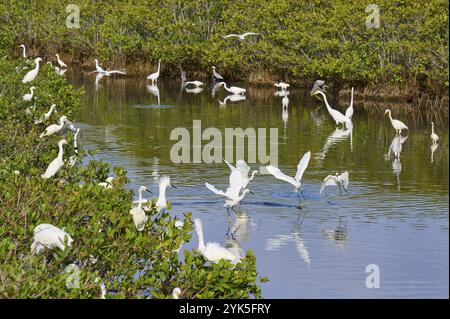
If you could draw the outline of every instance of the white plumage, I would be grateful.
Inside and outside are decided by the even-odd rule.
[[[23,58],[26,59],[27,57],[26,52],[26,48],[24,44],[22,44],[18,46],[21,47],[23,51],[22,52]]]
[[[96,85],[98,85],[98,81],[104,76],[110,76],[113,74],[126,74],[126,72],[118,70],[106,70],[99,66],[98,60],[96,59],[95,58],[96,70],[92,71],[91,74],[94,73],[98,73],[97,77],[96,78]]]
[[[213,77],[212,75],[214,81],[219,81],[223,80],[223,77],[217,72],[216,71],[216,67],[214,66],[212,66],[213,73]]]
[[[59,54],[56,54],[58,64],[59,64],[61,68],[67,68],[67,66],[60,58]]]
[[[408,130],[408,127],[402,122],[398,120],[392,118],[391,111],[392,110],[388,109],[385,112],[385,114],[389,114],[389,116],[391,123],[393,127],[399,135],[400,133],[401,135],[401,131],[404,129]]]
[[[196,80],[194,81],[189,81],[185,82],[185,86],[192,85],[198,88],[200,86],[204,85],[204,83]]]
[[[238,40],[244,40],[245,38],[246,37],[250,35],[257,35],[261,33],[249,32],[245,32],[247,33],[239,34],[229,34],[225,36],[222,37],[225,38],[236,37],[240,39]]]
[[[151,80],[153,85],[155,81],[159,78],[160,72],[161,59],[159,59],[158,63],[158,67],[157,72],[150,74],[147,78],[147,80]]]
[[[155,205],[157,209],[158,213],[167,208],[166,191],[167,187],[170,186],[174,188],[176,188],[175,186],[171,185],[170,178],[169,176],[162,176],[159,182],[159,191],[158,198]]]
[[[352,86],[351,93],[351,99],[349,107],[346,109],[345,116],[349,118],[350,120],[352,117],[354,112],[353,105],[354,88]]]
[[[172,294],[172,298],[175,299],[179,299],[179,298],[181,294],[181,289],[177,287],[173,289]]]
[[[290,85],[290,84],[280,81],[279,82],[274,84],[275,87],[280,88],[284,91],[288,90],[287,89]]]
[[[55,104],[52,104],[48,112],[44,113],[40,118],[35,120],[34,123],[35,124],[39,124],[47,120],[51,115],[53,111],[56,113],[57,113],[56,106]]]
[[[98,185],[106,189],[111,189],[113,188],[112,184],[114,179],[115,178],[111,176],[106,178],[105,182],[102,182],[98,183]]]
[[[54,124],[50,125],[41,133],[40,138],[42,138],[45,136],[49,136],[54,134],[58,132],[63,128],[67,118],[66,116],[61,116],[59,120],[59,124]]]
[[[44,248],[52,249],[57,247],[63,250],[66,248],[65,242],[67,239],[67,247],[71,247],[73,240],[71,236],[66,232],[62,229],[50,224],[40,224],[34,228],[34,233],[33,242],[31,245],[31,254],[40,253]]]
[[[348,170],[340,174],[336,173],[336,175],[328,175],[324,180],[320,190],[320,194],[322,192],[326,186],[338,186],[341,193],[341,188],[342,186],[347,193],[348,193],[349,178]]]
[[[304,173],[309,163],[310,157],[311,157],[311,153],[309,150],[308,152],[304,154],[304,155],[299,162],[297,166],[297,171],[295,177],[293,178],[282,173],[280,169],[277,167],[270,165],[271,166],[266,166],[267,171],[271,174],[276,178],[282,180],[283,180],[291,184],[295,187],[295,191],[298,192],[301,190],[301,180]]]
[[[35,64],[35,68],[27,73],[24,77],[22,81],[22,83],[25,83],[33,81],[36,77],[39,71],[39,62],[40,62],[43,60],[39,57],[34,60]]]
[[[64,138],[58,142],[59,151],[57,156],[49,165],[46,170],[44,174],[41,175],[42,178],[47,179],[53,177],[59,170],[63,165],[63,145],[68,143],[67,142]]]
[[[438,135],[434,132],[434,122],[431,122],[432,130],[431,138],[433,142],[433,144],[436,144],[437,143],[439,139]]]
[[[142,231],[143,230],[148,219],[148,215],[147,217],[144,210],[142,207],[142,192],[147,190],[148,189],[144,186],[140,186],[139,191],[139,200],[138,205],[130,210],[130,214],[132,214],[133,220],[134,223],[138,231]]]
[[[30,86],[30,93],[28,93],[24,95],[23,96],[23,100],[26,101],[31,101],[33,97],[34,91],[36,89],[33,85],[31,88]]]
[[[346,126],[350,126],[351,124],[351,119],[344,115],[340,112],[332,108],[331,107],[328,102],[325,93],[324,93],[319,89],[312,93],[312,95],[320,94],[323,97],[328,111],[331,116],[338,126],[341,123]]]
[[[246,89],[240,88],[241,87],[232,86],[228,88],[225,82],[221,82],[221,86],[222,84],[226,90],[233,94],[240,95],[244,95],[246,93]]]

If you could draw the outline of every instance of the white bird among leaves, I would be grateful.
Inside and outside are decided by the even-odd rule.
[[[51,249],[57,247],[64,251],[67,247],[71,247],[73,240],[71,236],[66,232],[62,229],[50,224],[43,223],[38,225],[34,228],[34,232],[33,241],[31,245],[31,254],[39,253],[46,248]]]
[[[239,34],[229,34],[225,36],[222,37],[225,38],[236,37],[240,39],[238,40],[244,40],[247,36],[252,35],[258,35],[261,33],[249,32],[245,32],[247,33]]]
[[[348,192],[349,179],[349,175],[348,171],[346,171],[340,174],[336,173],[336,175],[328,175],[324,180],[320,190],[320,194],[324,190],[326,186],[338,186],[339,188],[340,193],[342,194],[342,188],[344,189],[347,194]]]
[[[30,82],[34,80],[38,74],[39,70],[39,62],[40,62],[43,60],[39,57],[34,60],[35,64],[35,68],[27,73],[24,77],[22,81],[22,83],[25,83]]]
[[[57,156],[49,165],[46,170],[44,174],[40,176],[44,179],[48,179],[54,176],[60,169],[63,165],[64,164],[63,159],[63,145],[67,144],[67,140],[63,139],[58,142],[59,151]]]
[[[36,88],[37,87],[34,86],[30,87],[30,93],[28,93],[24,95],[23,96],[23,101],[31,101],[33,97],[34,91]]]
[[[45,136],[49,136],[54,134],[58,132],[63,128],[66,121],[67,121],[67,117],[65,116],[61,116],[59,120],[59,124],[52,124],[50,125],[41,133],[40,138],[42,138]]]
[[[138,205],[134,207],[130,210],[130,214],[132,214],[133,220],[134,223],[138,231],[142,231],[143,230],[148,219],[148,215],[147,217],[144,210],[142,207],[142,192],[145,191],[151,192],[144,186],[140,186],[139,191],[139,200]]]
[[[168,176],[162,176],[159,182],[159,191],[158,198],[156,202],[155,206],[157,209],[158,213],[167,208],[166,191],[167,187],[169,186],[173,188],[177,188],[177,187],[171,184],[170,177]]]
[[[34,123],[34,124],[38,124],[42,123],[48,119],[50,117],[53,112],[57,113],[56,106],[56,104],[52,104],[48,112],[44,113],[40,118],[35,120]]]
[[[59,54],[56,54],[58,64],[59,64],[61,68],[67,68],[67,66],[60,58]]]

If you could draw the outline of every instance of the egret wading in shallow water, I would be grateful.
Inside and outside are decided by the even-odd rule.
[[[67,117],[65,116],[61,116],[59,120],[59,126],[58,124],[54,124],[50,125],[45,129],[43,133],[41,133],[40,138],[42,138],[45,136],[49,136],[54,134],[58,132],[63,128],[66,121],[67,121]]]
[[[232,252],[222,246],[218,243],[214,242],[209,242],[205,245],[203,236],[202,223],[200,219],[196,218],[194,221],[195,229],[197,233],[199,242],[198,243],[198,249],[203,256],[206,260],[214,263],[218,263],[222,259],[228,260],[233,262],[237,260],[239,256],[235,256]]]
[[[396,130],[397,134],[401,134],[401,131],[405,129],[408,130],[408,127],[402,122],[398,120],[392,118],[391,110],[389,109],[388,108],[385,112],[385,114],[388,114],[392,125],[395,130]]]
[[[114,74],[126,74],[126,72],[118,70],[106,70],[100,67],[97,59],[95,59],[96,69],[89,74],[95,73],[99,73],[98,74],[96,78],[96,84],[98,84],[98,81],[104,76],[110,76]],[[99,76],[100,75],[102,76]]]
[[[308,166],[311,155],[311,151],[307,151],[304,155],[299,162],[297,166],[297,171],[295,177],[293,178],[282,173],[279,168],[271,165],[270,166],[266,166],[266,170],[272,175],[276,178],[287,182],[291,184],[295,187],[295,192],[297,192],[298,198],[300,201],[300,192],[303,196],[301,185],[302,187],[301,180],[303,175],[305,171]]]
[[[169,186],[173,188],[177,188],[176,186],[172,185],[171,184],[170,177],[168,176],[164,176],[160,179],[159,184],[159,192],[157,201],[155,205],[157,209],[158,214],[167,208],[166,194],[166,190],[168,186]]]
[[[60,58],[59,54],[56,54],[57,61],[61,68],[67,68],[67,66]]]
[[[35,64],[35,68],[27,73],[24,77],[22,81],[22,83],[25,83],[30,82],[34,80],[38,74],[39,70],[39,62],[40,62],[43,60],[39,57],[34,60]]]
[[[350,119],[352,119],[353,113],[354,113],[353,104],[354,91],[354,87],[352,87],[351,92],[351,99],[349,107],[346,109],[345,116],[349,118]]]
[[[37,87],[34,86],[30,87],[30,93],[28,93],[24,95],[23,96],[23,101],[31,101],[33,97],[34,91],[36,88]]]
[[[225,38],[236,37],[240,40],[244,40],[247,36],[252,35],[258,35],[261,33],[249,32],[245,32],[247,33],[239,34],[229,34],[225,36],[222,37]]]
[[[22,55],[24,59],[27,59],[26,50],[26,48],[24,44],[19,45],[19,48],[22,48]]]
[[[290,84],[280,81],[279,82],[274,84],[275,87],[283,89],[282,90],[282,91],[286,91],[287,89],[290,85]]]
[[[140,186],[139,191],[139,196],[138,205],[130,210],[130,214],[132,214],[133,220],[134,223],[138,231],[142,231],[143,230],[148,219],[148,215],[147,217],[144,210],[142,207],[142,192],[145,191],[151,192],[144,186]]]
[[[431,122],[431,124],[432,132],[431,137],[433,144],[436,144],[438,142],[439,138],[437,134],[435,133],[434,128],[434,122]]]
[[[214,66],[212,66],[213,73],[212,77],[213,81],[222,81],[224,79],[220,74],[216,72],[216,67]]]
[[[39,253],[46,248],[51,249],[57,247],[64,251],[66,247],[71,247],[73,240],[71,236],[65,231],[53,225],[43,223],[45,224],[40,224],[35,227],[33,233],[34,231],[33,241],[30,248],[32,254]]]
[[[48,112],[44,113],[40,118],[35,120],[34,123],[34,124],[38,124],[42,123],[48,119],[50,117],[53,112],[57,113],[56,106],[56,104],[52,104]]]
[[[150,74],[147,78],[148,81],[149,79],[152,83],[153,84],[158,80],[160,73],[161,58],[160,60],[159,58],[157,72]]]
[[[40,176],[44,179],[48,179],[54,176],[60,169],[63,165],[64,164],[63,159],[63,145],[67,144],[67,140],[63,139],[58,142],[59,151],[57,156],[49,165],[44,174]]]
[[[240,95],[245,95],[246,91],[247,90],[239,87],[233,86],[232,86],[228,88],[225,82],[221,82],[220,84],[229,92],[233,94]]]
[[[336,173],[336,175],[328,175],[324,180],[319,193],[322,193],[326,186],[338,186],[339,188],[340,194],[342,194],[342,188],[344,189],[346,193],[348,193],[349,177],[348,171],[346,171],[340,174]]]
[[[351,125],[351,119],[344,115],[340,112],[332,108],[331,107],[328,102],[325,93],[324,94],[321,90],[317,90],[310,94],[312,95],[316,95],[318,94],[322,95],[328,111],[331,116],[338,126],[341,122],[346,127]]]

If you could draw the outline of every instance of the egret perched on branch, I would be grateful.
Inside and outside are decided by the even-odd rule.
[[[236,37],[240,39],[238,40],[244,40],[245,38],[246,37],[250,35],[258,35],[261,33],[249,32],[245,32],[247,33],[239,34],[229,34],[225,36],[222,37],[225,38]]]
[[[35,68],[27,73],[24,77],[22,81],[22,83],[25,83],[33,81],[36,77],[39,71],[39,62],[40,62],[43,60],[39,57],[34,60],[35,64]]]
[[[140,186],[139,191],[139,196],[138,205],[130,210],[130,215],[131,213],[133,217],[133,221],[138,231],[142,231],[143,230],[148,219],[148,215],[147,217],[144,210],[142,207],[142,192],[145,191],[151,192],[144,186]]]
[[[392,118],[391,111],[392,110],[388,109],[385,112],[385,114],[389,114],[389,117],[392,125],[395,130],[396,130],[397,134],[401,134],[401,131],[404,129],[408,130],[408,127],[402,122],[398,120]]]
[[[49,165],[46,170],[44,174],[40,176],[44,179],[48,179],[54,176],[64,164],[63,159],[63,145],[67,144],[67,140],[63,139],[58,142],[59,151],[57,156]]]
[[[270,166],[266,166],[266,170],[276,178],[282,180],[286,181],[294,186],[298,196],[302,190],[301,187],[301,180],[304,173],[309,163],[311,155],[311,151],[307,151],[304,155],[299,162],[297,166],[297,171],[295,177],[293,178],[282,173],[279,168],[271,165]]]
[[[223,85],[226,90],[233,94],[240,95],[245,95],[246,91],[247,90],[239,87],[233,86],[232,86],[228,88],[225,82],[222,82],[219,84]]]
[[[205,245],[204,241],[203,236],[202,224],[200,219],[196,218],[194,221],[195,228],[197,233],[199,242],[198,243],[198,249],[205,259],[209,261],[214,263],[218,263],[222,259],[233,261],[239,258],[218,243],[214,242],[209,242]]]
[[[34,123],[35,124],[39,124],[47,120],[51,115],[53,111],[56,113],[57,113],[56,106],[56,104],[52,104],[48,112],[44,113],[40,118],[35,120]]]
[[[328,111],[331,116],[338,126],[341,122],[346,127],[351,125],[351,119],[344,115],[340,112],[332,108],[331,107],[328,103],[325,93],[323,93],[320,89],[311,93],[311,95],[315,95],[318,94],[322,95]]]
[[[43,133],[41,133],[40,138],[42,138],[45,136],[49,136],[54,134],[58,132],[63,128],[66,121],[67,121],[67,117],[65,116],[61,116],[59,120],[59,126],[58,124],[54,124],[50,125],[45,129]]]
[[[160,60],[159,58],[157,72],[150,74],[147,78],[148,81],[149,79],[152,83],[153,84],[158,80],[160,73],[161,58]]]
[[[24,95],[23,96],[23,101],[31,101],[33,97],[34,91],[36,88],[37,87],[34,86],[30,87],[30,93],[28,93]]]
[[[336,173],[336,175],[328,175],[324,180],[319,193],[323,193],[322,192],[326,186],[338,186],[340,192],[342,195],[342,191],[341,187],[343,187],[346,193],[348,193],[349,177],[348,171],[346,171],[340,174]]]
[[[112,184],[114,180],[114,177],[110,176],[106,178],[105,182],[102,182],[98,183],[98,185],[106,189],[111,189],[113,188]]]
[[[434,132],[434,122],[431,122],[431,126],[432,130],[431,138],[433,142],[433,144],[436,144],[437,143],[439,139],[438,135]]]
[[[37,225],[34,229],[33,243],[31,245],[31,254],[39,253],[46,248],[51,249],[57,247],[64,251],[66,247],[71,247],[73,240],[71,236],[65,231],[53,225],[44,223]]]
[[[216,68],[217,67],[213,66],[212,65],[213,75],[212,77],[214,81],[222,81],[224,79],[220,74],[216,72]]]

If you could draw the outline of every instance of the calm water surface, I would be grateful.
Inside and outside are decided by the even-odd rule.
[[[288,112],[282,112],[281,97],[274,95],[274,88],[248,88],[247,100],[235,101],[230,97],[222,104],[228,93],[222,88],[213,93],[210,85],[199,93],[182,91],[177,82],[160,82],[157,89],[150,87],[142,80],[127,78],[103,78],[96,83],[95,77],[71,74],[68,80],[76,86],[84,86],[86,91],[85,102],[76,119],[82,130],[79,138],[85,149],[96,149],[94,157],[125,168],[131,181],[130,187],[137,189],[139,185],[147,185],[156,193],[158,177],[168,174],[179,189],[168,189],[168,199],[173,202],[172,214],[179,215],[187,211],[202,219],[206,240],[237,245],[245,250],[252,249],[257,258],[257,270],[271,281],[262,285],[265,298],[403,298],[430,297],[449,298],[449,199],[448,195],[449,173],[448,128],[437,128],[441,141],[437,149],[431,150],[429,126],[412,125],[399,160],[386,156],[395,134],[387,118],[367,115],[356,101],[352,132],[337,129],[320,100],[309,96],[308,90],[290,89]],[[172,164],[169,151],[174,144],[169,138],[172,128],[183,127],[192,130],[193,120],[202,120],[202,128],[214,127],[223,132],[226,127],[278,128],[278,161],[280,170],[294,177],[298,161],[306,151],[311,150],[312,157],[303,179],[303,188],[307,200],[299,211],[297,197],[291,185],[267,175],[258,175],[249,185],[254,194],[248,194],[243,205],[244,214],[232,215],[230,222],[222,199],[207,190],[203,183],[208,182],[221,189],[227,188],[229,169],[225,164]],[[326,175],[347,169],[350,174],[350,195],[342,195],[333,187],[320,194],[321,182]],[[366,289],[366,267],[374,263],[380,268],[380,289]],[[332,106],[342,111],[347,105],[340,105],[331,97]],[[195,234],[186,249],[198,245]],[[227,237],[228,228],[235,229],[235,238]],[[254,169],[259,169],[260,163],[249,165]]]

